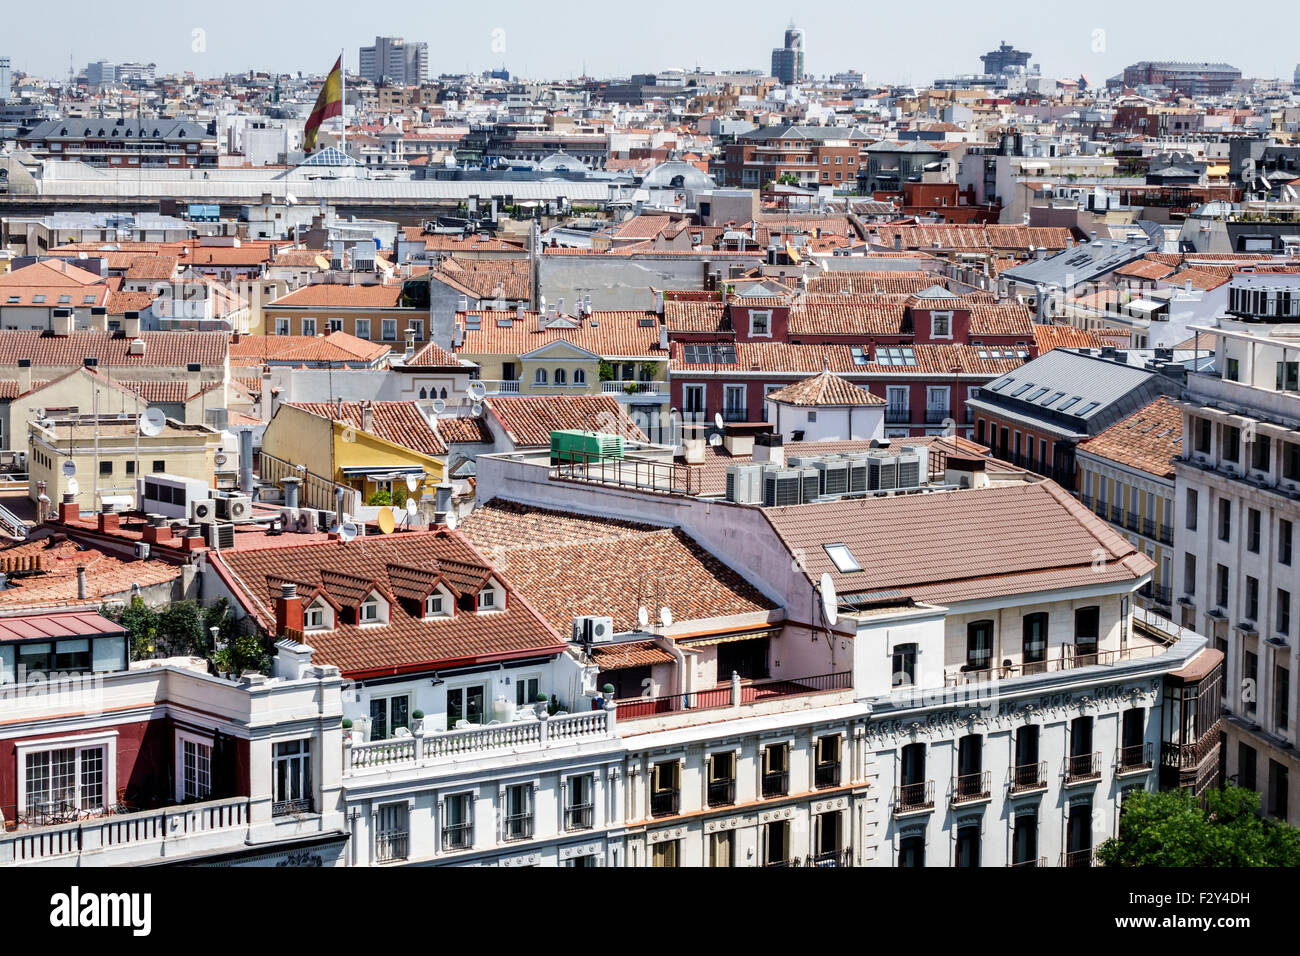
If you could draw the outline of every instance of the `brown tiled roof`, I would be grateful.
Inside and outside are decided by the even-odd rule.
[[[869,392],[865,389],[840,377],[829,371],[825,371],[770,393],[766,396],[766,400],[799,406],[853,406],[886,404],[884,399]]]
[[[1161,477],[1173,479],[1175,471],[1169,460],[1182,452],[1183,419],[1181,410],[1166,397],[1162,397],[1095,436],[1079,444],[1078,449]]]
[[[675,372],[707,371],[711,372],[764,371],[814,374],[827,370],[841,374],[887,372],[891,374],[950,374],[955,366],[965,374],[1001,375],[1014,370],[1024,363],[1020,359],[982,358],[977,347],[962,345],[945,345],[923,344],[912,346],[917,362],[916,366],[884,365],[871,361],[861,364],[855,363],[850,345],[828,345],[744,342],[736,342],[737,363],[728,365],[705,363],[687,364],[684,360],[684,350],[682,342],[672,342],[670,369]],[[864,352],[869,359],[874,359],[876,350],[864,347]]]
[[[726,307],[721,301],[686,300],[664,298],[664,316],[665,324],[669,332],[717,332],[729,329]]]
[[[408,367],[435,368],[462,368],[461,364],[454,356],[447,352],[434,342],[430,342],[417,351],[407,360],[403,364]]]
[[[285,307],[377,309],[401,309],[402,284],[385,285],[381,284],[351,285],[332,283],[317,283],[302,287],[281,297],[266,305],[267,310]]]
[[[170,280],[177,271],[178,259],[174,256],[138,256],[133,259],[125,273],[125,278],[129,280]]]
[[[941,278],[935,274],[919,271],[827,271],[813,277],[807,283],[807,291],[811,293],[912,293],[919,292],[935,284]]]
[[[801,568],[812,582],[829,572],[840,595],[892,590],[918,601],[958,601],[993,595],[1138,579],[1152,570],[1152,561],[1051,481],[914,496],[869,499],[764,509],[763,514],[793,552],[802,552]],[[863,567],[862,571],[840,572],[822,546],[829,543],[845,543]],[[1016,527],[1016,534],[1008,536],[1008,526]]]
[[[105,597],[123,595],[130,592],[133,584],[148,587],[174,580],[181,575],[181,567],[157,561],[126,561],[94,549],[83,550],[71,541],[54,542],[47,537],[0,550],[0,567],[10,571],[25,562],[39,566],[39,573],[10,576],[7,587],[0,591],[0,608],[7,610],[20,608],[43,607],[97,603]],[[85,567],[87,594],[84,599],[78,597],[77,567]]]
[[[505,610],[482,613],[458,609],[453,617],[423,620],[418,609],[395,603],[390,623],[375,625],[342,624],[333,630],[308,632],[304,637],[316,652],[314,662],[335,665],[349,675],[379,671],[397,672],[450,661],[510,658],[561,653],[565,646],[544,620],[521,599],[507,578],[496,575],[508,592]],[[325,541],[254,549],[225,551],[211,558],[219,572],[228,577],[238,598],[265,630],[274,631],[274,607],[268,580],[279,577],[308,582],[323,581],[323,573],[333,572],[332,581],[348,579],[373,581],[392,594],[395,590],[389,568],[436,568],[448,579],[450,568],[461,568],[460,579],[483,579],[493,571],[460,533],[441,531],[368,536],[362,542]],[[397,571],[404,586],[409,584],[409,574]]]
[[[1174,271],[1172,267],[1163,263],[1144,258],[1126,264],[1114,270],[1114,274],[1129,277],[1152,280],[1163,279]]]
[[[446,454],[446,447],[412,402],[394,402],[376,401],[371,403],[372,408],[370,434],[425,455],[436,456]],[[289,406],[328,420],[345,422],[362,431],[362,402],[309,402],[305,403],[285,403]]]
[[[110,294],[106,303],[109,315],[122,315],[128,311],[144,311],[152,305],[155,297],[152,292],[129,292],[115,291]]]
[[[448,444],[455,443],[490,443],[494,440],[490,431],[481,416],[463,416],[461,417],[441,417],[437,419],[435,427],[442,441]]]
[[[480,329],[465,329],[462,345],[456,349],[458,354],[501,355],[519,356],[556,341],[564,341],[604,357],[667,357],[659,347],[659,330],[654,313],[634,310],[598,311],[583,319],[568,318],[579,323],[573,328],[550,326],[544,331],[539,329],[539,313],[526,311],[523,321],[515,320],[515,311],[483,310],[465,314],[479,316]],[[640,322],[647,319],[655,320],[651,326],[640,326]]]
[[[866,336],[879,335],[899,335],[905,332],[905,306],[900,300],[895,302],[862,300],[853,301],[843,297],[837,301],[828,295],[806,296],[790,311],[789,324],[790,334],[833,334]]]
[[[972,307],[971,312],[969,335],[1023,336],[1027,341],[1035,334],[1032,314],[1026,305],[1013,303],[1001,303],[997,304],[977,304]]]
[[[453,256],[443,261],[431,274],[432,278],[439,280],[467,295],[482,300],[502,299],[509,300],[525,300],[531,297],[531,265],[527,260],[509,259],[459,259]]]
[[[660,663],[667,663],[674,660],[672,654],[657,645],[652,641],[633,641],[608,645],[600,645],[592,647],[592,655],[599,669],[603,671],[649,666]]]
[[[389,345],[374,342],[340,331],[321,336],[283,335],[263,335],[241,336],[238,341],[230,341],[230,355],[232,364],[244,365],[261,364],[268,361],[323,362],[359,362],[372,363],[390,352]]]
[[[775,610],[776,605],[680,530],[576,516],[495,499],[479,507],[462,523],[461,529],[559,631],[567,631],[574,617],[590,614],[611,615],[617,631],[635,629],[639,607],[646,606],[656,613],[655,600],[669,606],[676,622]]]
[[[1032,328],[1040,356],[1055,348],[1097,348],[1103,345],[1099,338],[1091,331],[1064,325],[1035,323]]]
[[[551,432],[557,430],[589,430],[621,435],[630,440],[643,442],[647,439],[627,414],[624,407],[613,396],[497,396],[486,399],[484,403],[501,425],[507,436],[517,446],[549,446]]]
[[[613,238],[619,239],[636,240],[651,239],[666,231],[674,221],[671,217],[659,215],[637,215],[620,224],[613,234]]]
[[[57,336],[39,331],[10,330],[0,336],[0,366],[16,366],[18,358],[31,358],[33,368],[80,366],[86,357],[96,357],[100,367],[182,367],[197,362],[207,368],[224,365],[228,352],[227,335],[221,332],[190,332],[168,331],[142,332],[140,337],[145,343],[144,355],[128,355],[131,339],[116,336],[111,332],[80,331],[66,336]]]

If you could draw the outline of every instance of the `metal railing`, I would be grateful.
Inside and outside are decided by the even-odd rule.
[[[840,763],[838,761],[831,763],[817,763],[814,769],[814,784],[817,789],[836,787],[840,784]]]
[[[787,795],[789,776],[788,771],[772,771],[762,773],[762,796],[766,798]]]
[[[926,407],[925,418],[927,424],[932,424],[941,423],[952,418],[951,408],[938,408]]]
[[[0,530],[7,534],[17,541],[27,540],[29,530],[25,522],[6,507],[0,504]]]
[[[531,838],[533,834],[534,820],[534,814],[530,811],[526,813],[508,814],[504,817],[504,829],[503,836],[505,841],[517,841]]]
[[[1142,532],[1146,537],[1154,539],[1156,536],[1156,524],[1153,518],[1142,518]]]
[[[1085,868],[1093,866],[1094,858],[1094,850],[1090,848],[1071,851],[1062,852],[1060,865],[1063,867],[1083,867]]]
[[[565,811],[565,830],[584,830],[593,828],[594,812],[594,805],[590,803],[568,806]]]
[[[1123,515],[1124,514],[1122,506],[1118,505],[1112,505],[1110,509],[1110,522],[1117,525],[1122,523]]]
[[[710,807],[732,805],[735,801],[735,779],[730,779],[709,781],[707,788],[707,802]]]
[[[1156,656],[1167,650],[1167,646],[1138,644],[1123,649],[1072,654],[1068,656],[1063,652],[1061,656],[1047,660],[1015,664],[1006,663],[1002,665],[981,670],[950,669],[945,675],[946,686],[960,686],[966,684],[1009,679],[1016,677],[1055,672],[1096,665],[1109,666],[1123,661],[1143,659]],[[1072,650],[1074,645],[1064,645]]]
[[[1096,752],[1068,756],[1065,761],[1064,778],[1066,784],[1097,779],[1101,774],[1101,752]]]
[[[654,791],[651,795],[651,816],[655,817],[673,815],[679,813],[680,793],[676,788],[672,790]]]
[[[1139,530],[1139,516],[1134,512],[1126,512],[1125,519],[1125,526],[1127,529],[1135,532]]]
[[[304,814],[313,812],[313,802],[311,798],[306,799],[277,801],[272,804],[272,816],[280,816]]]
[[[886,406],[885,413],[885,422],[888,424],[909,424],[911,421],[911,412],[908,406],[891,404]]]
[[[1164,544],[1173,544],[1173,533],[1172,526],[1168,524],[1161,524],[1158,529],[1158,540]]]
[[[732,691],[729,683],[705,690],[648,698],[626,698],[616,700],[618,720],[622,721],[685,711],[726,707],[732,705]],[[845,671],[806,677],[790,678],[775,678],[741,682],[741,705],[801,695],[848,689],[852,687],[852,671]]]
[[[1151,745],[1148,741],[1137,745],[1118,747],[1116,754],[1116,772],[1120,773],[1141,770],[1149,770],[1153,766]]]
[[[984,800],[991,798],[991,771],[984,771],[953,777],[951,802],[956,805]]]
[[[409,832],[405,831],[379,833],[376,837],[376,861],[381,863],[407,859],[409,851]]]
[[[1027,868],[1046,868],[1046,857],[1042,856],[1022,861],[1015,861],[1008,863],[1008,867]]]
[[[1009,778],[1009,792],[1014,795],[1047,788],[1047,764],[1045,760],[1040,762],[1017,765],[1012,766]]]
[[[635,458],[609,458],[573,452],[573,456],[579,460],[559,462],[551,465],[550,480],[572,480],[674,494],[698,495],[702,488],[701,469],[674,462]]]
[[[933,794],[933,781],[929,780],[916,783],[899,785],[895,788],[894,797],[894,813],[902,813],[933,809],[934,805]]]
[[[444,850],[466,849],[472,845],[473,822],[464,822],[464,823],[445,825],[442,830],[442,846]]]
[[[601,382],[601,389],[603,393],[644,394],[666,394],[668,383],[656,381],[627,381],[611,380]]]

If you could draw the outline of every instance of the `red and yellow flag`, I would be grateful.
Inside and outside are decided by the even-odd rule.
[[[319,131],[324,120],[337,116],[342,116],[343,111],[341,61],[341,54],[321,88],[318,98],[306,123],[303,144],[304,152],[310,152],[315,148]]]

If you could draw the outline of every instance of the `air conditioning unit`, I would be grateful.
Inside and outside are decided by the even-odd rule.
[[[235,529],[233,524],[220,522],[213,522],[205,528],[208,547],[218,550],[224,550],[233,549],[235,542]]]
[[[572,641],[586,644],[598,644],[611,642],[613,638],[613,621],[612,617],[587,616],[574,618],[572,626]]]
[[[849,459],[849,494],[855,494],[865,493],[868,489],[868,459],[864,456],[860,456]]]
[[[134,547],[135,557],[141,560],[147,560],[150,555],[150,545],[148,542],[140,541],[135,543]]]
[[[240,495],[232,495],[215,499],[216,503],[216,513],[218,518],[231,521],[241,521],[249,519],[252,513],[251,505],[252,505],[251,497]]]
[[[726,472],[726,499],[737,503],[758,504],[762,502],[763,495],[762,478],[764,469],[762,465],[728,465]]]
[[[212,523],[217,520],[216,507],[216,500],[209,498],[190,501],[189,514],[189,520],[194,523]]]
[[[890,490],[898,488],[898,460],[896,456],[873,456],[868,462],[868,489],[873,491]]]
[[[919,455],[903,454],[898,457],[897,484],[898,488],[914,488],[920,485],[920,459]]]
[[[765,472],[763,478],[763,504],[768,507],[794,505],[801,503],[801,476],[798,471],[773,469]]]
[[[819,475],[819,494],[825,496],[841,496],[848,493],[849,487],[849,462],[845,460],[824,459],[815,463],[814,467]]]

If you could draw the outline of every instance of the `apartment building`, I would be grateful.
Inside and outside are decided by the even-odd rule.
[[[263,305],[266,334],[312,336],[342,331],[357,338],[377,343],[390,343],[393,348],[406,341],[408,330],[413,330],[415,342],[426,342],[429,309],[413,307],[402,283],[349,284],[326,282],[304,286]]]
[[[1292,823],[1300,822],[1300,760],[1295,756],[1297,644],[1293,615],[1300,582],[1293,554],[1294,529],[1300,520],[1300,447],[1295,430],[1300,424],[1300,385],[1296,330],[1300,327],[1300,290],[1292,275],[1234,275],[1227,310],[1213,322],[1195,330],[1215,338],[1216,369],[1190,372],[1180,405],[1184,420],[1184,450],[1176,461],[1174,593],[1182,623],[1200,629],[1227,657],[1223,705],[1227,708],[1225,770],[1230,779],[1261,792],[1264,812]]]
[[[863,150],[872,139],[858,127],[833,127],[781,125],[754,129],[737,136],[735,142],[725,144],[721,186],[760,189],[788,174],[795,177],[800,185],[848,188],[857,181],[859,161]]]

